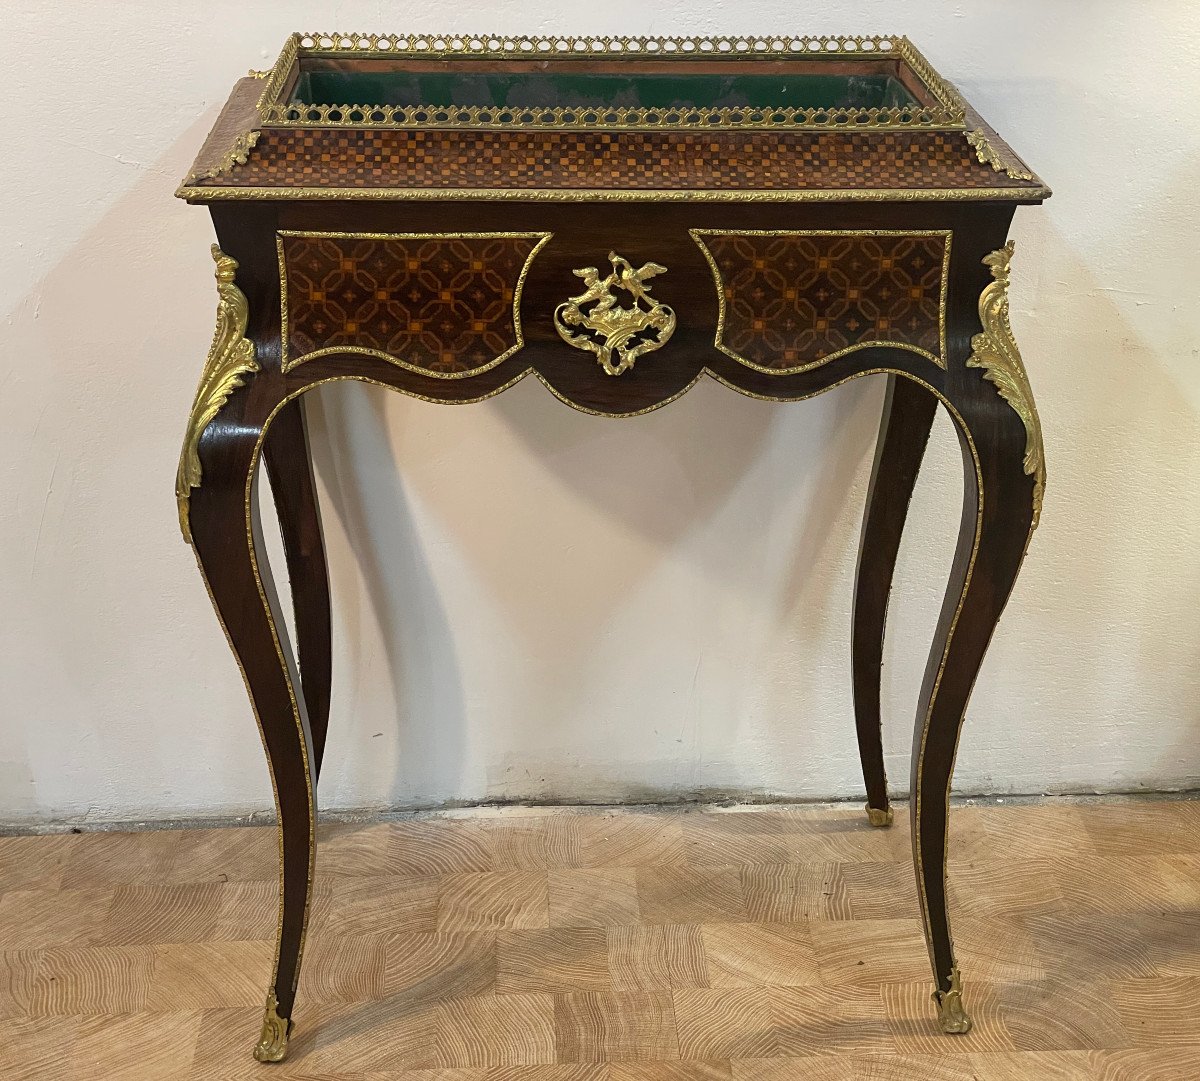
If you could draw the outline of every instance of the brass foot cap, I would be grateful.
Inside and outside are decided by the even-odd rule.
[[[274,1063],[283,1061],[287,1054],[289,1037],[292,1027],[290,1019],[279,1017],[276,997],[273,992],[268,996],[260,1039],[253,1052],[255,1059],[261,1062]]]
[[[972,1021],[965,1009],[962,998],[961,981],[958,970],[953,969],[950,979],[950,989],[944,992],[939,989],[933,996],[938,1005],[940,1026],[945,1034],[962,1035],[971,1031]]]
[[[866,811],[870,825],[874,827],[884,828],[892,825],[894,817],[892,809],[879,809],[866,805]]]

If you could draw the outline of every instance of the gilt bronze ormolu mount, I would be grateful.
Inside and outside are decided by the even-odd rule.
[[[953,762],[967,698],[1041,512],[1045,470],[1040,421],[1009,320],[1010,226],[1017,205],[1041,203],[1051,193],[905,38],[531,38],[293,34],[273,68],[238,81],[178,195],[209,207],[217,233],[218,322],[188,423],[176,483],[179,517],[245,678],[267,752],[279,813],[281,900],[276,960],[257,1058],[276,1062],[287,1052],[315,862],[316,793],[330,706],[330,596],[302,397],[332,380],[362,379],[432,402],[477,402],[531,374],[564,402],[592,414],[633,417],[668,404],[706,376],[766,401],[799,401],[866,374],[885,375],[888,386],[862,536],[853,615],[851,671],[870,825],[891,825],[880,731],[880,667],[886,605],[906,511],[939,402],[959,434],[966,485],[958,547],[917,710],[911,773],[913,855],[942,1029],[955,1034],[969,1030],[946,907],[947,814]],[[281,523],[298,641],[293,658],[261,537],[254,489],[263,458]]]

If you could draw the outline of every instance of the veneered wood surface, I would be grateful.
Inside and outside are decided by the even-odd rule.
[[[171,1081],[254,1078],[323,1081],[851,1081],[1182,1081],[1200,1076],[1200,801],[1114,801],[955,808],[951,906],[975,1029],[968,1037],[947,1037],[937,1030],[909,860],[905,807],[891,830],[871,830],[858,808],[788,808],[635,812],[541,810],[323,827],[313,915],[289,1060],[278,1066],[259,1065],[248,1054],[272,957],[276,897],[274,829],[260,828],[0,838],[0,1073],[6,1080]]]

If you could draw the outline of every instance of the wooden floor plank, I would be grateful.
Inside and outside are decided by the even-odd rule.
[[[497,935],[497,968],[496,989],[499,994],[535,992],[612,991],[605,930],[598,928],[551,928],[553,929],[504,931]]]
[[[616,811],[572,816],[574,827],[579,837],[579,866],[592,868],[611,867],[635,868],[685,863],[687,858],[680,817],[677,813],[663,812],[646,814]]]
[[[0,1020],[18,1017],[27,1016],[32,999],[35,979],[43,951],[37,950],[0,950]]]
[[[56,949],[43,952],[38,965],[28,1012],[33,1017],[102,1014],[130,1014],[149,1009],[148,997],[155,960],[155,951],[153,946],[99,946],[80,949]]]
[[[750,1059],[736,1060],[732,1063],[733,1081],[978,1081],[978,1076],[966,1056],[877,1055],[820,1055],[797,1058]]]
[[[557,870],[579,867],[582,861],[581,844],[574,817],[569,815],[485,819],[483,831],[494,869],[504,871]]]
[[[1137,1046],[1154,1048],[1195,1046],[1200,1025],[1200,977],[1167,977],[1151,979],[1113,980],[1110,985],[1113,999],[1132,1041]]]
[[[802,863],[779,865],[756,865],[739,868],[746,918],[756,922],[802,922],[850,918],[851,904],[845,880],[841,873],[842,865],[825,861],[811,861]]]
[[[548,876],[549,922],[551,927],[609,927],[638,924],[640,917],[635,867],[620,868],[580,868],[549,871]]]
[[[183,842],[184,832],[176,830],[151,830],[139,832],[97,832],[77,835],[61,879],[62,889],[109,887],[130,884],[144,885],[169,882],[178,850]]]
[[[644,925],[610,928],[607,933],[609,971],[615,990],[667,990],[678,987],[710,986],[700,926],[688,924],[666,924],[654,926]]]
[[[225,898],[223,885],[148,885],[126,884],[116,888],[102,933],[104,942],[116,945],[133,945],[204,941],[215,937]]]
[[[7,891],[38,888],[48,890],[61,888],[65,869],[71,859],[80,835],[72,834],[0,837],[0,895]]]
[[[701,929],[704,952],[710,985],[716,987],[813,985],[821,982],[821,975],[809,925],[805,923],[776,924],[762,923],[736,923],[732,924],[706,924]]]
[[[92,889],[41,889],[13,890],[0,895],[0,950],[14,950],[113,944],[105,933],[116,890],[109,887]]]
[[[173,848],[170,862],[163,870],[163,881],[173,884],[191,884],[262,881],[274,883],[277,879],[278,847],[278,833],[274,827],[261,828],[220,828],[179,831],[179,843]]]
[[[642,920],[647,923],[696,923],[726,921],[739,921],[747,919],[740,868],[732,866],[694,867],[680,864],[638,868],[637,874],[638,899]]]
[[[405,876],[399,875],[356,877],[343,875],[329,879],[330,904],[327,918],[320,926],[320,932],[335,935],[376,935],[380,934],[434,932],[437,928],[441,875]]]
[[[556,1062],[555,1039],[555,998],[545,994],[513,994],[450,999],[439,1005],[436,1028],[436,1063],[442,1067],[469,1066],[509,1066]]]
[[[384,959],[382,997],[405,996],[411,1001],[431,1005],[448,998],[490,995],[496,990],[497,966],[496,933],[491,931],[448,933],[394,934],[383,939]]]
[[[486,872],[471,874],[452,874],[443,876],[439,885],[437,927],[440,932],[455,932],[469,930],[521,928],[525,929],[548,928],[549,914],[547,876],[545,872],[516,871],[512,872]]]
[[[1139,1048],[1121,1051],[1092,1052],[1090,1059],[1096,1081],[1193,1081],[1200,1076],[1200,1047],[1194,1041],[1186,1046],[1179,1045],[1156,1049]]]
[[[255,941],[222,941],[160,945],[153,947],[154,959],[146,1006],[150,1010],[201,1010],[235,1006],[260,1006],[263,999],[263,983],[272,970],[274,941]]]
[[[30,1018],[0,1022],[0,1076],[7,1081],[144,1081],[184,1081],[191,1071],[191,1053],[196,1041],[200,1017],[197,1011],[161,1014],[95,1014],[91,1016]]]
[[[916,917],[884,920],[818,921],[810,925],[811,933],[822,982],[831,987],[876,986],[886,983],[917,982],[928,975],[928,959],[920,922]]]
[[[1123,1020],[1110,984],[1106,981],[1091,983],[1074,980],[1060,972],[1054,979],[1025,984],[996,985],[1001,1001],[1001,1015],[1018,1048],[1053,1050],[1121,1049],[1131,1046],[1132,1038]]]
[[[324,826],[289,1060],[266,1068],[251,1058],[273,955],[279,904],[274,827],[0,838],[0,1078],[129,1081],[774,1081],[1192,1081],[1200,1076],[1200,801],[1124,800],[959,807],[952,812],[951,907],[972,1032],[949,1038],[938,1029],[902,806],[891,829],[872,829],[859,808],[770,808],[656,811],[494,811],[363,825]]]
[[[663,991],[619,991],[606,993],[588,992],[555,995],[555,1033],[557,1059],[562,1062],[614,1062],[632,1060],[654,1062],[679,1058],[679,1045],[670,993]]]

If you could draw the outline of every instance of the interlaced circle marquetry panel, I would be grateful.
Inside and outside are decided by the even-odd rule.
[[[770,371],[794,371],[817,366],[843,354],[874,345],[895,345],[918,352],[945,366],[945,296],[950,245],[950,233],[842,232],[721,232],[694,229],[693,235],[708,257],[718,287],[721,309],[716,343],[724,352],[753,367]]]
[[[530,259],[549,234],[480,234],[472,235],[283,233],[279,240],[285,326],[285,370],[315,355],[344,349],[380,355],[405,367],[432,374],[451,375],[476,373],[496,365],[523,345],[518,307],[520,291]]]

